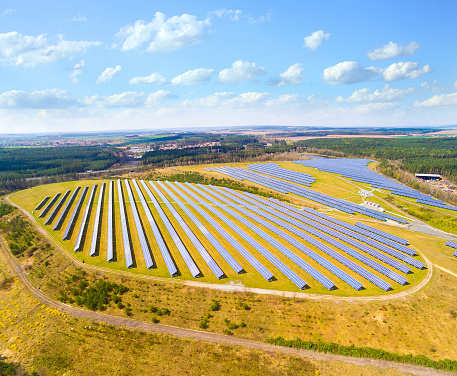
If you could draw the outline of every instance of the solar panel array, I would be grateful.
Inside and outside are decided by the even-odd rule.
[[[448,241],[447,240],[446,245],[455,249],[457,249],[457,243],[456,243],[452,241]],[[453,255],[453,256],[457,257],[457,251],[455,251]]]
[[[138,251],[146,268],[158,268],[162,260],[170,276],[177,276],[181,274],[179,265],[184,265],[193,277],[200,277],[208,270],[218,279],[243,273],[259,273],[267,282],[286,278],[300,289],[318,285],[329,290],[337,289],[343,284],[357,291],[367,288],[371,284],[385,291],[408,283],[407,275],[415,268],[420,269],[425,267],[406,240],[361,223],[353,225],[307,208],[302,210],[277,200],[264,198],[253,194],[220,187],[199,184],[126,180],[117,180],[117,198],[113,181],[108,182],[108,218],[104,219],[104,199],[106,182],[100,185],[95,212],[91,217],[91,209],[96,199],[97,185],[93,185],[88,196],[89,187],[84,187],[77,201],[79,189],[74,190],[64,208],[65,201],[71,192],[67,191],[63,196],[55,196],[52,200],[60,199],[51,214],[64,224],[63,239],[75,239],[74,251],[84,251],[85,235],[90,223],[92,227],[92,239],[86,251],[93,257],[102,256],[97,253],[102,238],[106,239],[107,261],[116,262],[116,253],[124,254],[126,267],[137,267]],[[77,235],[72,232],[84,207],[84,211]],[[115,216],[119,212],[120,234],[115,233]],[[115,241],[116,237],[123,241],[117,246]],[[255,175],[266,176],[256,172],[246,171]],[[71,209],[72,215],[66,219],[66,214]],[[45,211],[48,206],[44,202],[41,206]],[[282,180],[266,177],[278,183]],[[294,179],[305,178],[297,175]]]
[[[267,170],[274,174],[278,167],[268,167],[261,173],[256,172],[239,168],[225,167],[207,169],[218,172],[232,177],[241,181],[245,180],[250,181],[263,186],[286,194],[291,193],[304,198],[332,207],[349,214],[359,213],[379,220],[385,221],[391,219],[403,224],[408,222],[405,219],[385,213],[378,212],[375,210],[366,208],[362,206],[342,199],[338,199],[328,195],[306,188],[302,185],[300,185],[290,182],[285,175],[279,181],[279,178],[266,176],[265,174]],[[268,166],[273,164],[266,164]]]
[[[311,159],[294,161],[295,163],[314,168],[324,171],[338,174],[356,181],[368,184],[374,188],[389,190],[393,194],[416,199],[416,202],[419,203],[442,208],[457,211],[457,207],[449,205],[428,195],[423,194],[398,182],[383,176],[368,168],[368,163],[373,161],[366,159],[338,158],[332,158],[312,157]]]
[[[47,196],[43,198],[40,202],[35,208],[35,210],[40,210],[46,203],[49,199],[51,197]]]
[[[61,194],[59,193],[58,192],[46,206],[39,216],[41,218],[45,217],[46,215],[49,211],[60,196]]]

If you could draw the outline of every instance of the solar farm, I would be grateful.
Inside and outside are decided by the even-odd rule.
[[[254,288],[349,296],[376,295],[401,291],[419,283],[427,273],[427,265],[417,244],[410,244],[408,239],[377,228],[373,220],[380,223],[388,221],[401,226],[406,222],[405,218],[364,209],[357,204],[317,192],[310,188],[316,179],[309,174],[285,169],[275,164],[263,163],[237,167],[211,167],[209,173],[223,174],[240,181],[244,180],[281,193],[306,198],[311,204],[303,205],[218,186],[162,181],[123,179],[59,183],[32,189],[35,202],[29,206],[37,220],[54,239],[81,261],[99,266],[159,277],[223,284],[234,284]],[[312,202],[328,206],[347,216],[347,220],[313,207]]]

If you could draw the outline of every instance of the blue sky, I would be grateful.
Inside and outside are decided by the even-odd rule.
[[[457,25],[455,21],[456,1],[280,1],[160,1],[148,2],[132,0],[128,2],[67,1],[57,5],[50,1],[1,1],[0,10],[0,133],[21,132],[163,128],[176,127],[278,124],[316,126],[418,126],[457,124]]]

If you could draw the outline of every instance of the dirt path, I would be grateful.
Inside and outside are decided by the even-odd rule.
[[[422,254],[421,254],[427,266],[428,270],[427,276],[419,283],[411,288],[400,292],[374,296],[349,296],[349,297],[319,294],[263,289],[246,287],[242,285],[230,284],[217,284],[186,280],[175,280],[170,278],[166,278],[144,275],[135,275],[127,271],[121,271],[83,263],[65,249],[54,239],[47,232],[36,220],[29,212],[14,202],[8,197],[6,197],[7,202],[18,209],[29,219],[36,229],[42,235],[71,261],[76,266],[84,269],[96,271],[101,271],[107,274],[120,275],[131,278],[151,280],[159,281],[169,283],[177,283],[199,288],[207,288],[227,292],[236,292],[245,293],[247,292],[264,295],[272,295],[298,299],[304,299],[334,301],[342,301],[356,303],[363,303],[377,301],[389,301],[395,299],[404,298],[417,292],[426,286],[431,279],[433,272],[433,266],[429,260]]]
[[[402,372],[420,376],[445,375],[453,375],[453,373],[436,370],[429,368],[406,364],[374,359],[364,358],[356,358],[332,354],[316,352],[312,351],[279,346],[257,341],[214,333],[183,328],[159,324],[154,324],[124,317],[115,316],[93,311],[86,310],[59,302],[50,298],[33,286],[28,278],[27,274],[17,262],[8,249],[3,238],[0,238],[0,250],[4,256],[11,270],[14,274],[31,294],[41,303],[72,316],[79,318],[93,320],[107,324],[126,328],[158,333],[184,338],[221,344],[236,346],[241,346],[256,350],[268,352],[279,352],[288,355],[298,356],[317,361],[340,361],[358,366],[372,366],[384,369],[395,369]]]

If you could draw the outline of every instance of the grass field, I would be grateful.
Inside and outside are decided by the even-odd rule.
[[[383,370],[369,366],[364,367],[351,365],[336,361],[313,361],[286,355],[265,353],[241,348],[180,339],[172,337],[122,329],[70,317],[39,304],[12,276],[0,254],[0,303],[0,354],[4,357],[3,361],[14,364],[21,375],[36,373],[40,375],[130,375],[134,374],[187,375],[225,375],[229,374],[254,375],[261,373],[267,375],[339,375],[341,371],[349,375],[400,376],[404,373],[392,370]]]
[[[214,213],[207,211],[211,216],[271,271],[277,278],[269,283],[237,252],[231,251],[232,256],[244,267],[246,273],[236,274],[226,261],[213,247],[192,222],[186,219],[186,222],[228,277],[218,280],[214,275],[166,207],[162,207],[202,272],[202,276],[198,281],[214,283],[236,283],[244,286],[278,290],[299,291],[297,287],[280,272],[274,265],[270,263],[254,248],[249,246],[247,242],[225,224]],[[99,190],[94,201],[83,250],[74,254],[73,249],[82,219],[85,203],[89,200],[87,195],[70,240],[64,242],[61,238],[69,220],[70,213],[59,231],[52,231],[50,226],[44,226],[44,219],[38,217],[38,213],[34,213],[36,220],[45,227],[56,242],[81,261],[103,267],[125,271],[126,267],[123,253],[121,228],[118,203],[118,193],[116,188],[114,197],[115,207],[115,262],[106,262],[106,238],[108,201],[106,190],[104,199],[99,250],[95,257],[90,257],[89,252]],[[249,234],[305,280],[310,287],[306,292],[331,294],[338,296],[362,296],[377,295],[386,293],[343,265],[337,264],[343,271],[361,281],[366,288],[361,291],[356,291],[333,275],[319,264],[298,250],[293,250],[311,266],[336,283],[338,289],[329,291],[308,275],[300,268],[289,260],[271,244],[239,221],[238,226]],[[127,220],[131,229],[130,234],[135,266],[130,272],[168,278],[169,275],[156,241],[152,238],[146,216],[141,206],[137,193],[132,189],[141,219],[144,225],[156,267],[151,269],[146,268],[141,248],[125,186],[123,187],[127,210]],[[91,185],[102,181],[80,181],[60,183],[37,187],[11,195],[11,199],[31,212],[36,205],[46,195],[50,196],[78,186]],[[349,182],[342,181],[337,184],[331,182],[332,174],[322,174],[315,183],[318,191],[329,192],[337,197],[357,199],[358,188]],[[177,279],[193,279],[152,204],[148,203],[181,274]],[[393,292],[398,292],[409,288],[419,282],[425,277],[427,270],[411,269],[415,272],[407,276],[410,285],[402,286],[393,282]],[[226,249],[232,249],[230,245],[216,230],[213,234]],[[212,228],[194,208],[187,207],[207,227]],[[343,219],[350,222],[360,220],[367,220],[365,216],[355,215]],[[271,236],[278,239],[281,244],[288,247],[288,243],[269,230],[263,229]],[[415,249],[421,251],[421,246],[408,237]],[[328,257],[313,245],[307,245],[314,251]],[[175,203],[174,207],[182,217],[187,217]],[[395,228],[390,232],[404,235],[403,231]],[[383,279],[382,273],[369,269]],[[299,241],[302,240],[296,235],[291,233],[292,237]],[[305,200],[294,200],[298,204],[303,204]],[[350,256],[346,256],[352,261],[360,263]],[[318,205],[306,205],[311,207],[322,208]],[[340,213],[334,216],[342,218]],[[142,188],[143,194],[147,197],[146,193]],[[383,224],[380,228],[386,229]],[[162,190],[162,194],[168,195]]]

